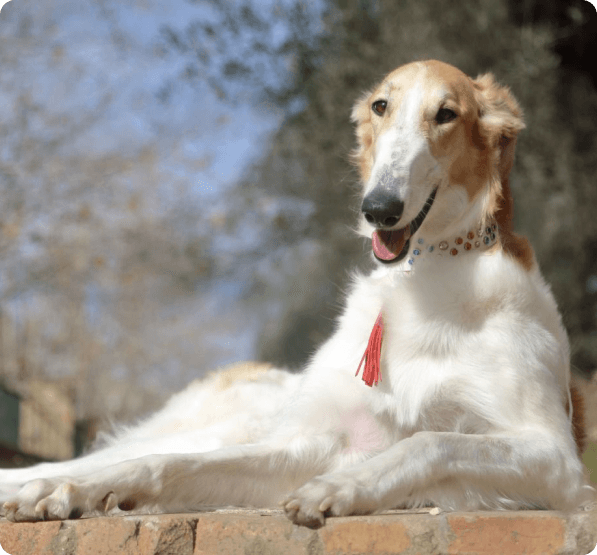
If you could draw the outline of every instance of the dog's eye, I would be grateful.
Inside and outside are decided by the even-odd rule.
[[[447,123],[453,120],[457,117],[457,114],[453,111],[447,108],[440,108],[436,115],[435,120],[437,124],[442,124]]]
[[[381,116],[385,113],[387,106],[387,102],[384,100],[378,100],[373,103],[372,106],[373,111],[378,115]]]

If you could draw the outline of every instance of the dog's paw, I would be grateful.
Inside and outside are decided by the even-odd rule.
[[[0,481],[0,516],[4,516],[3,504],[7,501],[15,497],[21,488],[23,484],[2,484]]]
[[[29,482],[22,486],[15,496],[10,499],[3,504],[3,511],[6,518],[14,522],[43,520],[48,516],[42,512],[38,513],[36,509],[39,502],[50,495],[59,485],[60,481],[53,479],[38,479]]]
[[[104,514],[118,506],[123,510],[129,510],[134,508],[134,502],[129,499],[119,501],[115,493],[108,487],[82,481],[70,481],[62,479],[40,479],[25,484],[14,498],[3,504],[3,511],[7,519],[15,522],[49,520],[60,520],[80,518],[84,514],[96,513]]]
[[[368,490],[351,479],[345,476],[333,474],[321,476],[311,480],[287,497],[281,504],[288,518],[296,524],[317,528],[323,525],[327,516],[344,516],[356,514],[367,514],[375,511],[375,506],[368,497]]]

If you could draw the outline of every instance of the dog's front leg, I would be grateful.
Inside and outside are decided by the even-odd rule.
[[[276,506],[285,494],[319,473],[327,471],[324,452],[330,453],[331,442],[324,441],[302,449],[300,456],[287,450],[258,445],[236,446],[202,454],[184,455],[151,455],[116,464],[91,474],[70,478],[58,478],[35,480],[25,485],[16,496],[3,505],[6,517],[14,521],[75,518],[88,513],[104,514],[115,509],[154,512],[190,511],[207,506],[227,505],[246,506]]]
[[[536,431],[514,434],[477,435],[446,432],[420,432],[399,442],[386,451],[370,459],[335,473],[318,476],[301,487],[282,502],[288,517],[296,523],[310,525],[323,523],[326,515],[339,515],[364,514],[395,507],[405,507],[430,503],[448,510],[473,510],[487,508],[508,508],[539,507],[561,509],[572,508],[594,499],[595,492],[586,482],[581,464],[576,455],[573,444],[546,432]]]

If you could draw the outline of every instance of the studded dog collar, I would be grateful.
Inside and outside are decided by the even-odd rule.
[[[485,225],[480,227],[474,231],[470,230],[461,234],[450,240],[443,240],[437,243],[431,244],[427,244],[424,237],[417,238],[415,245],[409,253],[408,264],[412,266],[418,258],[432,254],[436,255],[447,254],[454,256],[471,251],[486,251],[498,241],[498,225],[494,222],[490,222]]]

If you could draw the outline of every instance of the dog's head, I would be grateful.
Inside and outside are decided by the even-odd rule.
[[[440,237],[456,226],[474,225],[489,217],[496,217],[503,231],[509,230],[511,210],[508,177],[512,164],[517,133],[524,127],[520,108],[508,88],[498,85],[490,73],[473,80],[454,67],[438,61],[426,61],[408,64],[393,71],[372,91],[364,95],[354,107],[352,116],[357,125],[358,146],[354,153],[354,160],[359,170],[364,188],[362,233],[373,237],[374,254],[382,262],[392,262],[402,259],[408,250],[409,238],[423,228],[429,238]]]

